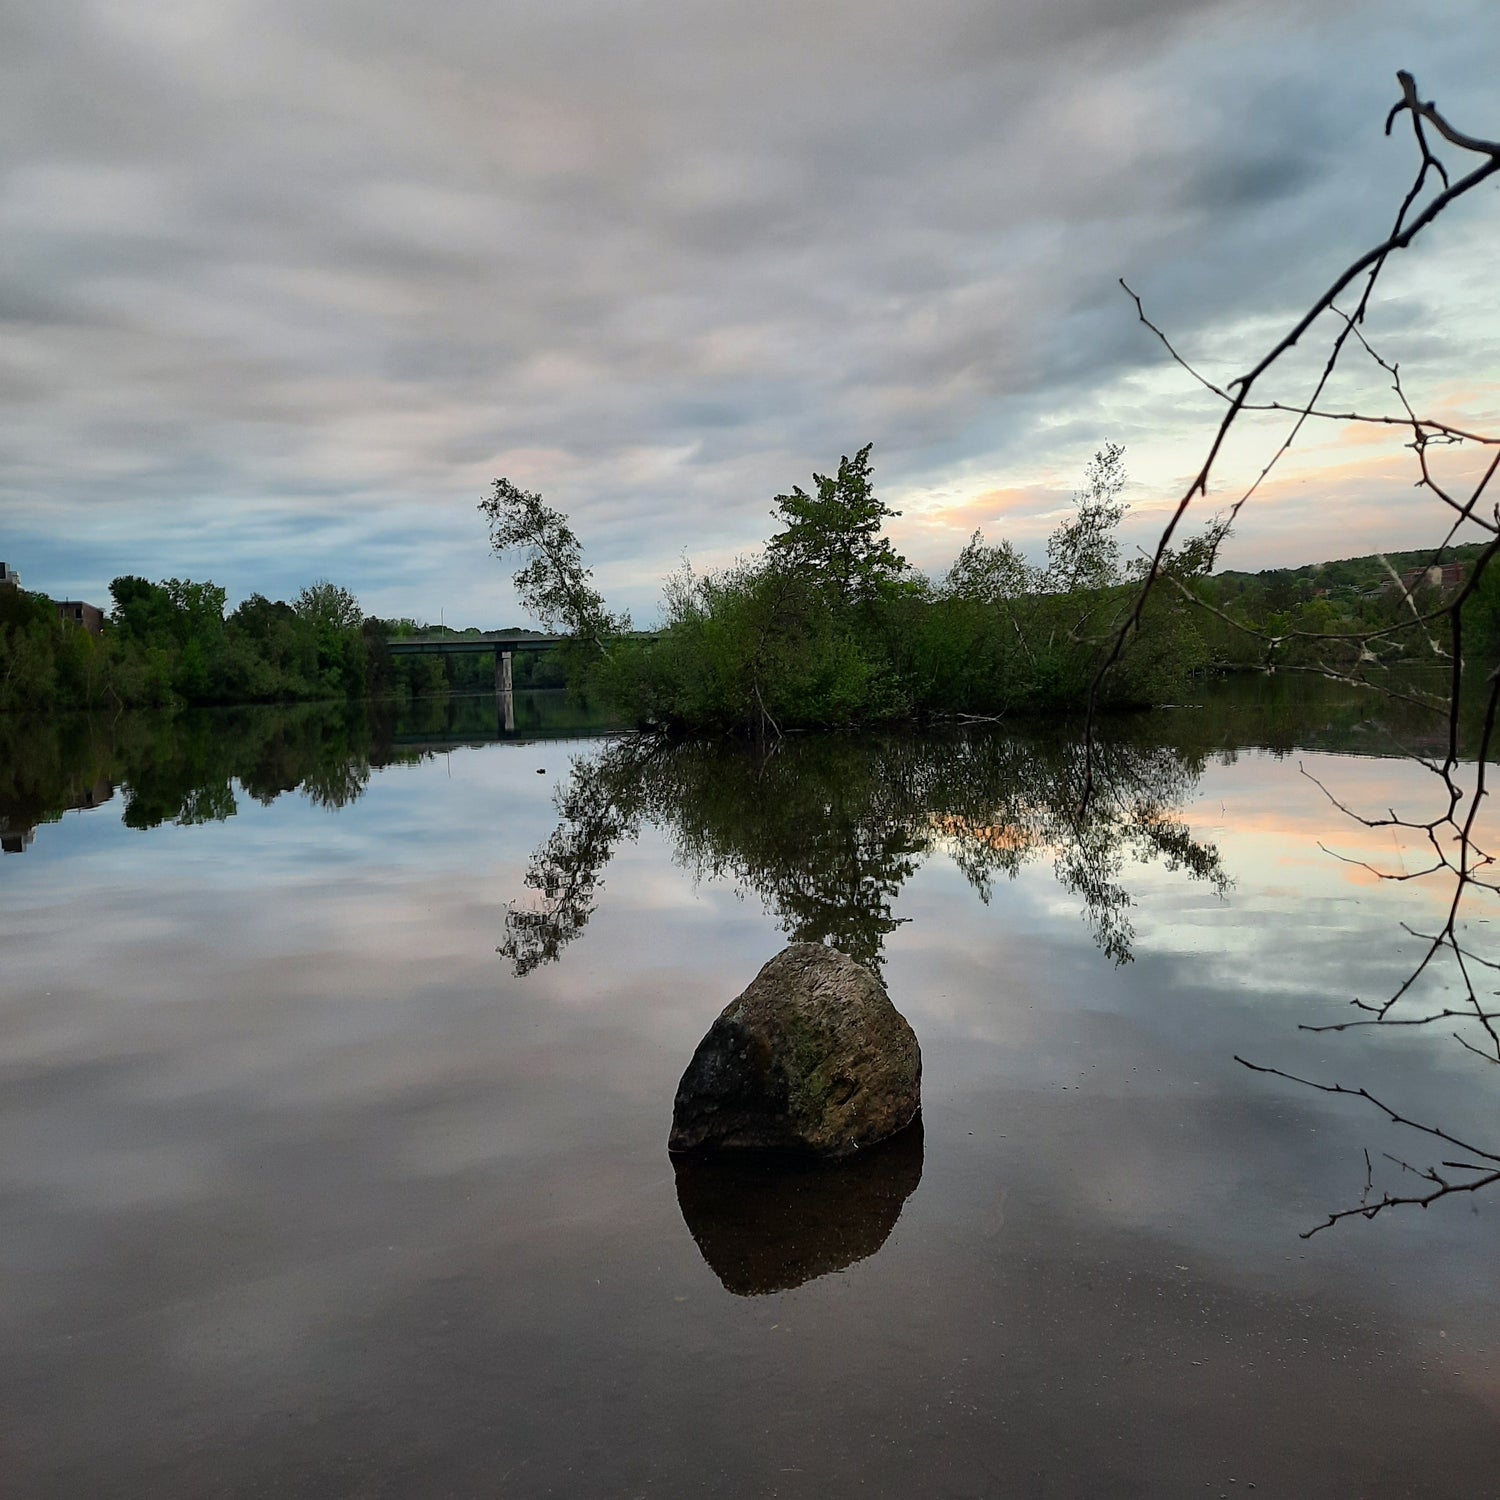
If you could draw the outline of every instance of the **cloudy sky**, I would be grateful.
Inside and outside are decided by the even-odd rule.
[[[771,498],[869,440],[899,546],[919,565],[940,572],[975,526],[1037,552],[1097,446],[1126,444],[1132,541],[1143,540],[1203,453],[1214,408],[1165,358],[1116,283],[1125,276],[1182,349],[1220,379],[1248,366],[1346,261],[1382,235],[1413,165],[1409,140],[1381,135],[1400,66],[1462,126],[1500,136],[1500,7],[1486,0],[790,0],[435,0],[140,0],[0,0],[0,555],[46,592],[101,600],[116,573],[213,578],[231,595],[288,594],[320,575],[353,587],[369,612],[492,625],[519,619],[506,568],[490,557],[477,502],[497,474],[541,492],[572,517],[610,602],[649,620],[662,576],[687,552],[700,567],[724,563],[768,535]],[[1493,274],[1500,196],[1487,186],[1394,270],[1371,330],[1428,408],[1500,425],[1500,322]],[[1436,534],[1396,444],[1327,429],[1245,515],[1225,562],[1256,567],[1426,542]],[[1220,500],[1257,465],[1246,444],[1229,455]]]

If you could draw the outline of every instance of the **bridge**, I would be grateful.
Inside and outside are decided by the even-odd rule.
[[[393,656],[493,654],[495,662],[495,690],[507,712],[504,728],[508,731],[514,731],[513,713],[509,712],[512,690],[512,657],[515,652],[539,652],[557,650],[574,638],[562,635],[511,631],[459,635],[386,637],[385,646]],[[648,642],[658,640],[657,632],[631,632],[620,639]]]
[[[481,634],[442,636],[410,636],[387,638],[384,644],[392,656],[486,654],[495,657],[495,689],[498,694],[512,691],[512,655],[518,651],[535,652],[557,650],[569,637],[536,633],[493,632]]]
[[[571,638],[559,635],[525,634],[514,632],[489,633],[447,636],[408,636],[387,638],[385,643],[392,655],[438,655],[512,653],[518,651],[544,651],[557,649]]]

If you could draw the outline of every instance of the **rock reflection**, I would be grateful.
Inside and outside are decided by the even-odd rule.
[[[1194,838],[1175,810],[1192,794],[1206,757],[1153,738],[1145,725],[1096,746],[1095,793],[1082,817],[1085,747],[1071,734],[1022,733],[985,726],[856,739],[828,736],[778,742],[769,752],[743,744],[668,743],[639,737],[615,741],[577,760],[557,797],[560,825],[532,858],[525,882],[537,896],[511,906],[501,949],[521,975],[555,958],[588,922],[613,849],[648,820],[675,838],[677,860],[699,877],[727,882],[764,900],[792,941],[827,942],[870,966],[880,965],[885,938],[904,920],[893,913],[896,895],[929,855],[948,852],[983,901],[989,901],[996,881],[1048,857],[1063,888],[1076,895],[1099,947],[1118,964],[1130,959],[1133,937],[1125,869],[1129,862],[1157,859],[1222,888],[1226,882],[1215,847]]]
[[[783,1153],[723,1153],[674,1157],[678,1202],[685,1222],[707,1264],[728,1291],[743,1297],[787,1290],[872,1257],[887,1242],[907,1200],[922,1179],[923,1129],[920,1114],[912,1124],[880,1145],[837,1163]]]

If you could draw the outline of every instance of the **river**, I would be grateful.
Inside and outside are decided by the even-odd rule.
[[[1485,1151],[1500,1151],[1494,1068],[1439,1025],[1308,1032],[1393,993],[1420,958],[1445,888],[1371,873],[1420,869],[1421,843],[1339,811],[1431,807],[1435,777],[1398,748],[1431,753],[1442,737],[1419,713],[1336,689],[1272,680],[1204,690],[1201,701],[1110,725],[1098,749],[1089,814],[1077,820],[1085,757],[1075,729],[995,724],[718,749],[650,746],[613,734],[559,696],[519,697],[509,734],[492,698],[425,704],[400,716],[360,706],[0,725],[0,1493],[21,1497],[634,1496],[1480,1496],[1493,1494],[1500,1413],[1499,1187],[1313,1228],[1341,1209],[1423,1189],[1414,1172],[1455,1156],[1454,1146],[1391,1122],[1364,1098],[1320,1092],[1236,1059],[1368,1093]],[[924,1049],[921,1127],[842,1169],[678,1171],[665,1148],[676,1080],[720,1009],[793,937],[833,942],[878,968]],[[1451,976],[1435,965],[1409,998],[1452,1002]],[[1476,900],[1469,938],[1481,955],[1493,913]]]

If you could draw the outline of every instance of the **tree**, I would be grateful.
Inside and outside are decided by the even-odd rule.
[[[200,583],[191,580],[171,578],[163,581],[160,586],[175,614],[179,638],[185,641],[213,639],[222,629],[226,599],[226,590],[208,581]]]
[[[226,590],[212,583],[172,578],[155,584],[133,574],[115,578],[109,586],[113,602],[112,619],[125,640],[157,643],[174,642],[179,646],[211,640],[222,630]]]
[[[348,590],[321,578],[302,590],[292,605],[295,615],[312,634],[316,652],[316,673],[320,687],[325,691],[345,690],[356,691],[364,678],[365,652],[361,628],[363,617],[357,598]]]
[[[228,617],[228,626],[262,644],[272,639],[277,631],[296,619],[296,613],[292,606],[282,601],[271,601],[258,592],[250,595]]]
[[[333,584],[325,579],[320,579],[301,590],[292,606],[297,615],[319,626],[338,632],[358,631],[363,621],[363,613],[356,596],[347,589]]]
[[[1077,514],[1057,527],[1047,541],[1046,588],[1061,593],[1108,586],[1120,581],[1119,542],[1115,531],[1128,506],[1120,499],[1126,480],[1123,462],[1124,447],[1110,442],[1095,453],[1085,472],[1085,488],[1075,494]]]
[[[1036,572],[1013,545],[1005,540],[993,545],[985,543],[982,532],[976,529],[953,563],[943,583],[941,593],[946,597],[988,604],[999,604],[1033,591],[1037,585]]]
[[[887,521],[899,514],[874,495],[869,457],[872,445],[867,443],[853,458],[842,456],[837,476],[813,475],[814,495],[797,486],[788,494],[776,496],[774,515],[784,523],[784,529],[771,538],[767,551],[772,561],[809,576],[833,603],[845,606],[872,601],[900,581],[908,566],[881,533]]]
[[[171,611],[171,605],[162,587],[136,575],[124,575],[114,579],[108,587],[113,603],[112,618],[122,638],[126,640],[148,641],[165,630]]]
[[[497,556],[518,550],[527,558],[513,578],[521,602],[549,629],[561,629],[604,650],[608,638],[630,630],[629,616],[610,615],[592,581],[592,571],[583,565],[581,544],[562,513],[548,506],[539,493],[526,492],[503,477],[494,481],[492,493],[478,504],[489,521],[491,548]]]

